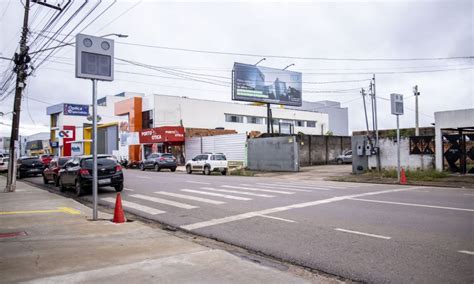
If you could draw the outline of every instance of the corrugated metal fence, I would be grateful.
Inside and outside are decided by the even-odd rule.
[[[185,145],[185,154],[186,160],[190,160],[197,155],[204,152],[213,152],[224,153],[229,161],[236,161],[243,162],[245,167],[247,164],[247,136],[244,132],[244,134],[235,134],[211,136],[199,137],[186,138]]]

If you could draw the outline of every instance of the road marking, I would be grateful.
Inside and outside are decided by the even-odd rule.
[[[245,195],[253,196],[271,198],[276,196],[264,194],[251,193],[247,192],[242,192],[234,190],[219,189],[207,187],[201,187],[201,189],[212,191],[221,192],[231,193]]]
[[[427,205],[419,204],[405,203],[399,202],[383,201],[366,199],[352,198],[349,199],[351,200],[378,203],[390,204],[408,206],[421,207],[432,208],[441,209],[452,210],[463,211],[474,212],[474,209],[459,208],[447,207],[439,206]]]
[[[213,196],[225,198],[230,199],[248,201],[253,199],[250,198],[242,197],[230,195],[217,193],[208,192],[195,190],[187,189],[181,189],[181,191],[187,192]]]
[[[463,195],[474,196],[474,194],[472,193],[466,193]]]
[[[136,190],[128,188],[127,188],[124,188],[125,191],[132,191],[132,192]]]
[[[132,197],[150,201],[163,204],[172,206],[185,209],[191,209],[198,208],[198,206],[195,206],[183,203],[173,201],[165,199],[158,198],[140,194],[132,194],[134,195],[129,195]]]
[[[315,188],[311,186],[303,186],[295,185],[287,183],[286,184],[284,183],[281,184],[277,183],[258,183],[256,184],[262,185],[278,187],[290,188],[305,189],[311,189]]]
[[[282,221],[292,223],[296,223],[296,221],[291,220],[277,217],[266,215],[259,215],[259,217],[261,217],[273,219]]]
[[[225,204],[225,202],[221,201],[212,200],[210,199],[192,196],[174,193],[161,191],[159,191],[154,193],[159,194],[160,194],[174,197],[191,200],[197,201],[205,203],[214,204],[216,205]]]
[[[206,185],[210,185],[211,183],[204,182],[190,181],[184,181],[188,183],[199,184]]]
[[[182,229],[191,231],[202,228],[231,222],[250,218],[262,215],[272,214],[273,213],[287,211],[293,209],[303,208],[313,206],[335,202],[359,197],[382,194],[386,193],[390,193],[402,191],[407,191],[418,187],[405,187],[405,188],[385,190],[358,194],[348,195],[319,200],[295,204],[281,207],[277,207],[258,211],[249,212],[241,214],[215,219],[210,220],[181,226]]]
[[[152,177],[142,175],[138,175],[139,178],[146,179],[152,179]]]
[[[471,255],[474,255],[474,252],[470,251],[462,250],[457,251],[460,253]]]
[[[311,190],[295,188],[284,187],[282,186],[277,186],[276,190],[277,189],[287,190],[289,191],[306,192],[312,192]],[[266,188],[270,188],[275,189],[275,186],[270,185],[261,183],[257,183],[257,186]],[[244,186],[251,186],[253,185],[247,184],[241,184]],[[326,190],[328,189],[324,189],[322,190]]]
[[[384,239],[388,240],[392,238],[391,237],[379,235],[372,234],[356,231],[349,230],[338,228],[334,229],[337,231],[339,231],[349,233],[360,235],[372,237],[377,238]]]
[[[160,210],[150,207],[142,205],[136,203],[123,200],[122,201],[123,206],[141,211],[147,213],[151,215],[155,215],[165,213],[167,212]],[[112,203],[115,203],[115,198],[107,197],[109,198],[102,198],[101,200]]]
[[[64,207],[58,207],[57,209],[47,210],[39,210],[19,211],[0,211],[0,215],[8,215],[27,214],[35,214],[54,213],[65,213],[74,215],[78,215],[81,214],[81,211],[72,208]]]
[[[228,188],[239,189],[254,191],[268,192],[272,193],[287,194],[294,194],[294,192],[275,190],[266,189],[256,188],[247,187],[235,186],[224,185],[220,187]]]
[[[272,182],[272,185],[279,186],[284,186],[300,188],[312,189],[316,187],[317,188],[324,188],[341,189],[345,189],[349,187],[355,187],[353,186],[348,185],[344,185],[326,184],[328,183],[322,184],[291,184],[279,182]]]

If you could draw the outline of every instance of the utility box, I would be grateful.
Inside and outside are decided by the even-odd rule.
[[[362,135],[358,135],[360,136],[352,136],[351,140],[352,152],[357,154],[356,155],[352,154],[352,173],[355,174],[362,174],[368,170],[368,157],[366,154],[366,145],[369,145],[367,137]]]
[[[76,37],[76,78],[90,79],[94,79],[106,81],[114,81],[114,40],[82,34],[78,34]]]
[[[391,114],[396,115],[402,115],[404,114],[403,95],[399,94],[394,94],[394,93],[390,95],[391,101],[390,99],[391,105]]]

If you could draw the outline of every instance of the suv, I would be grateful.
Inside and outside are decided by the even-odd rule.
[[[22,157],[17,160],[17,178],[20,179],[27,176],[31,175],[35,176],[43,173],[44,165],[42,161],[37,157]]]
[[[198,171],[202,171],[206,175],[210,175],[214,171],[221,172],[222,175],[226,175],[228,170],[228,165],[225,154],[219,153],[204,153],[199,155],[198,155],[191,160],[186,163],[186,173],[191,174],[194,170]]]
[[[144,160],[140,163],[140,168],[143,172],[146,169],[154,169],[155,171],[159,171],[164,168],[170,169],[172,171],[170,172],[175,172],[177,167],[177,164],[176,159],[172,154],[162,153],[152,153]]]
[[[65,156],[61,157],[55,157],[50,161],[49,166],[44,169],[43,174],[43,178],[44,184],[48,184],[52,180],[55,186],[59,186],[59,172],[60,168],[64,166],[65,163],[71,159],[71,157]]]
[[[59,179],[60,191],[65,191],[69,187],[74,187],[78,197],[85,193],[86,188],[91,188],[93,178],[92,174],[93,162],[92,156],[78,156],[80,157],[75,157],[66,162],[63,167],[59,171]],[[107,186],[113,186],[117,192],[121,192],[123,189],[123,184],[124,180],[123,175],[122,168],[112,156],[108,155],[100,155],[97,157],[98,173],[98,187]]]
[[[341,155],[339,155],[336,159],[337,164],[352,163],[352,150],[347,150]]]

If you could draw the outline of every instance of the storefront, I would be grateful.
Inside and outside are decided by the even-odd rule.
[[[177,158],[178,164],[184,164],[184,143],[185,141],[184,128],[179,126],[166,126],[164,127],[160,127],[145,129],[139,131],[139,142],[141,146],[141,156],[143,160],[145,158],[152,153],[171,153]]]

